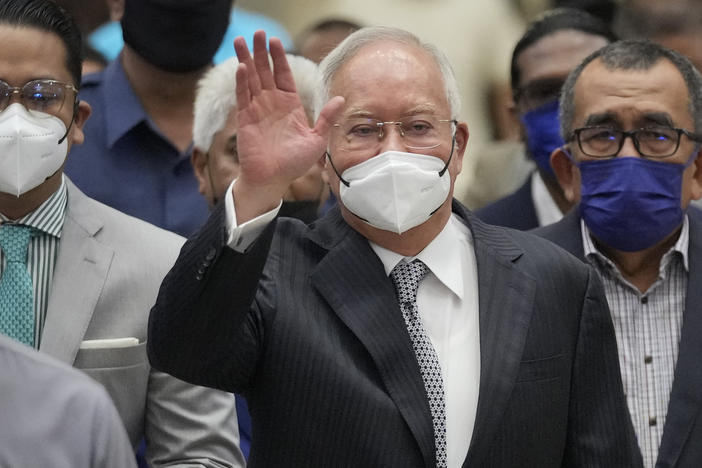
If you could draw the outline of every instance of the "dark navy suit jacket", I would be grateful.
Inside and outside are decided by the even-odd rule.
[[[475,214],[478,218],[487,223],[499,226],[503,226],[525,231],[539,227],[538,219],[532,197],[531,184],[531,177],[528,177],[526,182],[517,190],[511,194],[496,201],[476,211]]]
[[[198,235],[186,243],[176,264],[165,279],[150,318],[148,352],[154,366],[185,380],[246,394],[253,422],[250,467],[430,467],[436,464],[431,415],[417,360],[398,304],[394,286],[367,240],[345,222],[337,206],[311,226],[282,217],[271,223],[244,254],[225,247],[224,209],[219,205]],[[640,462],[621,386],[614,333],[599,278],[589,267],[551,244],[531,234],[484,224],[455,201],[453,211],[467,224],[473,236],[478,275],[481,364],[477,416],[464,467],[637,467]]]
[[[702,468],[702,287],[702,212],[692,206],[688,209],[689,227],[689,275],[679,352],[665,425],[655,468]],[[580,223],[581,217],[577,207],[560,221],[551,225],[535,230],[534,233],[552,241],[584,261],[584,253]]]

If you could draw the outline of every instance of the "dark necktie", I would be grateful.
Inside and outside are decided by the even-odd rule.
[[[0,280],[0,325],[2,333],[30,346],[34,346],[34,330],[35,324],[32,281],[27,269],[27,251],[32,229],[26,226],[7,224],[1,224],[0,229],[0,247],[5,254],[6,265]]]
[[[418,285],[428,271],[427,266],[418,259],[410,263],[401,262],[393,269],[390,275],[395,285],[400,305],[420,369],[428,399],[433,422],[436,448],[437,468],[443,468],[447,467],[445,407],[443,383],[440,364],[434,348],[421,323],[416,300]]]

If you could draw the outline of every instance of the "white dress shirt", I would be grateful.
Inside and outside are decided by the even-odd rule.
[[[460,467],[466,457],[472,436],[477,409],[480,378],[480,356],[479,311],[477,266],[472,237],[469,229],[456,215],[452,215],[445,227],[417,257],[406,257],[369,242],[372,248],[383,263],[387,276],[399,261],[422,260],[430,270],[418,287],[417,301],[420,318],[437,354],[441,366],[445,392],[447,459],[449,468]],[[225,198],[225,208],[229,247],[242,253],[275,217],[281,206],[238,226],[232,193],[233,181]]]
[[[531,176],[531,195],[537,218],[540,226],[545,226],[560,221],[564,215],[553,199],[538,171],[534,171]]]

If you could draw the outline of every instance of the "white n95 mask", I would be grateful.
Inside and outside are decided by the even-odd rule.
[[[67,155],[67,144],[65,136],[67,129],[62,120],[52,115],[35,111],[29,112],[21,103],[13,103],[0,113],[0,192],[12,194],[18,197],[41,184],[61,167]]]
[[[446,200],[450,191],[450,176],[447,170],[448,164],[437,157],[422,154],[393,151],[388,151],[347,169],[341,174],[340,197],[343,204],[349,211],[374,227],[400,234],[427,221],[430,217]]]

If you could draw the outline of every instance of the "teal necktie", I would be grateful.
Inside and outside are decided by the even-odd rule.
[[[27,251],[32,229],[26,226],[7,224],[1,224],[0,229],[0,247],[5,255],[6,265],[0,281],[0,331],[5,334],[29,346],[34,346],[34,330],[35,324],[32,281],[27,269]]]

